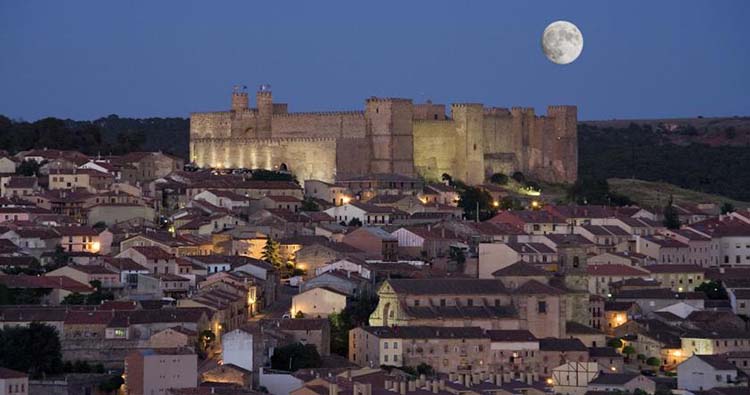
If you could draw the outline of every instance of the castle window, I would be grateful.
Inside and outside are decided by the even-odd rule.
[[[476,151],[477,150],[477,146],[475,143],[473,146],[473,150]]]
[[[438,120],[438,114],[434,114],[434,119],[437,120]]]

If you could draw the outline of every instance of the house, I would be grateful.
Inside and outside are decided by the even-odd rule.
[[[28,395],[29,393],[28,374],[3,367],[0,367],[0,395]]]
[[[154,220],[155,216],[155,212],[152,207],[144,204],[132,203],[100,203],[92,206],[88,208],[87,217],[87,223],[94,225],[100,223],[107,225],[111,225],[135,219]]]
[[[609,336],[613,335],[616,328],[641,315],[641,310],[639,305],[634,302],[626,302],[606,301],[604,304],[605,331]]]
[[[616,264],[607,264],[595,265],[589,264],[586,269],[588,276],[588,289],[591,294],[602,296],[608,296],[612,293],[611,284],[617,282],[630,279],[643,278],[648,278],[650,273],[642,269],[628,265]]]
[[[0,178],[0,184],[2,187],[1,193],[3,197],[24,197],[33,195],[39,188],[38,184],[38,180],[36,177],[14,176]]]
[[[364,255],[363,251],[348,244],[341,242],[333,242],[327,241],[325,242],[317,242],[310,244],[304,246],[296,252],[295,256],[296,262],[296,267],[306,271],[308,275],[316,273],[318,269],[329,263],[339,260],[354,256],[359,257]]]
[[[341,206],[332,207],[324,211],[324,212],[334,218],[338,222],[349,224],[354,220],[358,220],[360,224],[370,226],[380,226],[394,223],[394,221],[408,218],[408,213],[402,211],[398,209],[390,207],[383,207],[355,201],[352,201]]]
[[[127,154],[119,157],[114,157],[110,159],[111,163],[118,165],[128,165],[135,168],[136,182],[144,183],[159,178],[163,177],[173,172],[182,170],[184,166],[184,160],[180,158],[159,152],[131,152]]]
[[[623,372],[624,364],[624,356],[611,347],[604,346],[602,347],[589,347],[589,361],[598,363],[601,371],[613,373]]]
[[[172,255],[163,249],[155,246],[134,246],[124,250],[115,256],[115,258],[127,258],[148,269],[152,273],[176,273],[176,258]]]
[[[250,206],[250,202],[248,198],[244,196],[234,192],[226,190],[211,189],[199,193],[193,197],[193,200],[203,200],[208,202],[215,206],[223,208],[232,211],[245,209]]]
[[[169,348],[174,348],[193,347],[196,343],[198,339],[197,332],[180,326],[176,326],[153,333],[148,340],[149,347],[158,349]]]
[[[267,195],[259,200],[257,204],[259,208],[260,207],[264,209],[282,209],[287,210],[293,212],[297,212],[301,210],[302,200],[294,196],[276,195]]]
[[[110,251],[113,236],[111,232],[107,230],[99,231],[90,227],[84,226],[65,226],[54,229],[60,234],[60,244],[64,251],[71,252],[86,252],[106,254]]]
[[[639,305],[644,315],[679,302],[683,302],[701,310],[704,308],[705,296],[702,292],[675,292],[667,288],[658,288],[656,289],[624,290],[615,295],[615,300],[628,302],[633,301]]]
[[[546,211],[526,210],[520,211],[502,211],[487,221],[494,223],[501,223],[513,225],[521,229],[528,234],[542,235],[549,233],[567,233],[568,226],[564,218]]]
[[[398,258],[398,238],[379,227],[365,226],[357,229],[347,234],[341,242],[362,251],[372,257],[386,261],[396,261]]]
[[[94,289],[87,284],[82,283],[65,276],[38,276],[16,275],[0,275],[0,283],[11,289],[17,289],[38,290],[45,295],[41,301],[44,304],[59,305],[69,295],[74,293],[87,294],[94,292]]]
[[[351,192],[344,185],[333,184],[318,180],[304,180],[304,193],[306,198],[319,199],[335,206],[339,206],[350,202],[352,198]]]
[[[186,348],[180,349],[158,349],[148,348],[135,350],[126,356],[124,372],[125,383],[124,384],[128,394],[143,395],[162,393],[169,389],[184,388],[194,388],[198,386],[198,356],[191,350]]]
[[[175,274],[165,273],[152,273],[148,274],[138,274],[137,287],[135,292],[140,295],[145,295],[159,298],[168,297],[178,299],[186,297],[190,286],[190,279]]]
[[[654,394],[656,390],[656,383],[650,378],[640,374],[634,373],[602,373],[595,378],[589,383],[588,388],[591,391],[623,392],[630,393],[638,389],[649,394]]]
[[[372,284],[369,280],[349,271],[331,270],[309,278],[301,284],[300,291],[304,291],[311,288],[320,287],[329,288],[353,297],[367,297],[371,295],[372,291]]]
[[[351,191],[354,196],[358,196],[361,200],[366,201],[377,195],[389,194],[393,194],[397,195],[401,194],[416,195],[424,189],[424,183],[422,180],[394,173],[372,173],[359,176],[350,177],[337,180],[337,184],[341,185]]]
[[[455,206],[457,205],[460,197],[458,192],[455,187],[449,185],[436,183],[426,184],[423,190],[419,195],[420,199],[426,204],[432,203]]]
[[[246,324],[239,328],[223,334],[221,338],[222,354],[222,358],[223,364],[230,364],[252,372],[254,376],[262,366],[267,366],[270,362],[271,357],[275,348],[291,343],[291,339],[286,335],[273,331],[263,330],[260,325]]]
[[[300,315],[304,318],[316,318],[327,317],[331,314],[343,311],[347,304],[347,294],[338,291],[333,289],[322,287],[317,287],[306,290],[292,297],[292,304],[290,312],[293,317]]]
[[[539,340],[532,333],[527,330],[487,330],[485,333],[490,340],[490,347],[491,357],[489,366],[497,370],[506,371],[515,379],[522,380],[526,379],[525,374],[536,372],[541,357],[539,353]]]
[[[3,156],[1,157],[0,158],[0,173],[8,174],[15,173],[16,171],[17,164],[14,160],[7,156]]]
[[[572,339],[579,339],[588,347],[593,347],[593,348],[606,346],[605,334],[601,331],[573,321],[568,321],[566,324],[566,335]]]
[[[588,349],[580,340],[576,339],[542,338],[539,344],[539,352],[541,361],[540,365],[539,374],[543,377],[549,377],[557,367],[563,364],[571,362],[576,363],[581,363],[588,362],[589,356]]]
[[[137,288],[138,276],[140,274],[146,274],[150,273],[149,269],[129,258],[125,258],[103,257],[103,263],[104,267],[118,273],[120,277],[119,280],[123,287],[129,289],[133,289]]]
[[[589,265],[618,264],[639,267],[643,266],[647,264],[656,263],[656,260],[646,255],[628,251],[616,252],[606,252],[589,257],[587,261]]]
[[[715,355],[694,355],[689,358],[677,366],[677,386],[679,390],[698,391],[704,391],[719,387],[731,387],[740,386],[747,387],[747,376],[739,371],[737,367],[728,360],[725,356]]]
[[[407,227],[402,227],[390,233],[397,238],[399,249],[406,255],[416,257],[431,258],[444,257],[448,256],[452,246],[461,244],[462,247],[467,248],[454,233],[447,231],[445,227],[437,229],[430,226],[425,227],[417,226],[411,226]]]
[[[669,288],[674,291],[679,292],[692,292],[705,281],[705,275],[706,271],[703,267],[692,264],[657,264],[644,266],[643,269],[651,273],[651,277],[664,286]]]
[[[92,193],[109,190],[114,181],[114,176],[108,173],[90,169],[81,169],[76,168],[69,170],[64,169],[54,170],[50,170],[48,190],[71,189],[83,189]]]
[[[478,252],[479,258],[479,278],[493,278],[493,273],[518,262],[522,262],[544,266],[557,264],[558,253],[546,244],[537,242],[509,242],[505,243],[480,243]]]
[[[325,319],[307,318],[297,318],[295,319],[268,319],[261,322],[262,326],[270,329],[279,331],[289,336],[293,342],[298,342],[304,344],[311,344],[315,346],[321,356],[325,356],[330,355],[330,325],[329,320]]]
[[[732,311],[736,314],[750,316],[750,289],[728,289],[727,292],[732,307]]]
[[[583,225],[575,227],[574,231],[594,243],[597,247],[600,253],[611,252],[618,250],[623,250],[627,248],[627,244],[632,235],[620,227],[613,225]]]
[[[413,326],[409,327],[360,327],[349,331],[349,360],[360,366],[416,366],[424,363],[432,366],[436,372],[447,373],[471,369],[480,369],[490,361],[490,341],[485,335],[482,329],[477,327],[446,327]]]
[[[73,189],[71,190],[63,189],[53,190],[44,191],[30,198],[37,204],[37,206],[51,211],[52,213],[65,215],[80,223],[85,223],[87,210],[90,205],[90,200],[93,194],[83,189]]]
[[[120,280],[120,274],[103,266],[95,265],[80,265],[73,264],[64,266],[46,273],[45,276],[65,276],[84,284],[89,284],[97,280],[103,288],[119,288],[123,285]]]
[[[657,263],[664,264],[684,264],[688,262],[692,253],[689,244],[661,235],[656,235],[652,236],[644,236],[636,238],[636,248],[637,252],[647,255],[655,259]]]

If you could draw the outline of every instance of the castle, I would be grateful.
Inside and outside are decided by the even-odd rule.
[[[451,104],[449,117],[443,104],[415,104],[409,99],[372,97],[366,100],[364,111],[336,112],[290,113],[286,103],[274,103],[270,89],[263,85],[256,95],[256,108],[250,108],[248,94],[243,90],[234,88],[230,111],[193,113],[190,122],[190,159],[201,167],[226,168],[258,168],[292,171],[299,180],[316,179],[331,182],[340,179],[371,173],[396,173],[409,176],[420,176],[428,180],[439,180],[444,172],[469,184],[479,184],[496,172],[508,174],[518,171],[538,179],[550,182],[575,182],[577,175],[577,108],[573,106],[549,106],[546,116],[536,116],[533,108],[499,108],[470,103]]]

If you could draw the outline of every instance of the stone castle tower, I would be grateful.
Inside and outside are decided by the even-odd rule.
[[[190,149],[192,161],[203,167],[289,169],[300,179],[317,179],[328,181],[370,173],[395,173],[438,181],[445,172],[470,184],[480,184],[490,175],[497,172],[509,174],[517,170],[546,181],[573,182],[577,176],[577,110],[575,106],[549,106],[546,116],[536,116],[532,108],[497,108],[475,103],[459,103],[450,105],[450,116],[446,115],[446,105],[430,103],[414,104],[411,99],[371,97],[365,101],[364,111],[289,113],[287,103],[275,103],[269,86],[262,86],[256,94],[255,107],[251,109],[247,92],[236,88],[232,94],[230,111],[191,113]]]

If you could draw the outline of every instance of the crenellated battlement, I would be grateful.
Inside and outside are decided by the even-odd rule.
[[[471,108],[478,107],[484,107],[483,104],[479,103],[474,103],[469,102],[465,103],[452,103],[451,106],[453,108],[464,108],[473,107]]]
[[[366,99],[367,104],[368,103],[375,102],[392,102],[409,103],[413,103],[412,99],[403,98],[387,97],[382,97],[384,98],[372,96]]]
[[[314,116],[359,116],[364,117],[365,114],[364,111],[359,111],[353,110],[351,111],[333,111],[311,112],[299,112],[278,114],[274,114],[273,117],[276,118],[305,117]]]
[[[573,182],[577,176],[577,107],[569,105],[550,105],[544,115],[536,115],[534,107],[485,107],[482,103],[462,102],[447,105],[430,103],[418,104],[407,98],[373,96],[366,98],[363,110],[288,112],[286,103],[274,103],[269,85],[263,85],[256,94],[256,108],[245,105],[248,96],[244,89],[233,91],[231,111],[197,112],[191,114],[191,156],[199,166],[218,167],[276,168],[283,163],[300,178],[332,179],[341,174],[354,175],[389,172],[411,175],[437,179],[445,172],[467,183],[478,184],[487,176],[497,172],[510,173],[518,170],[544,181]]]

